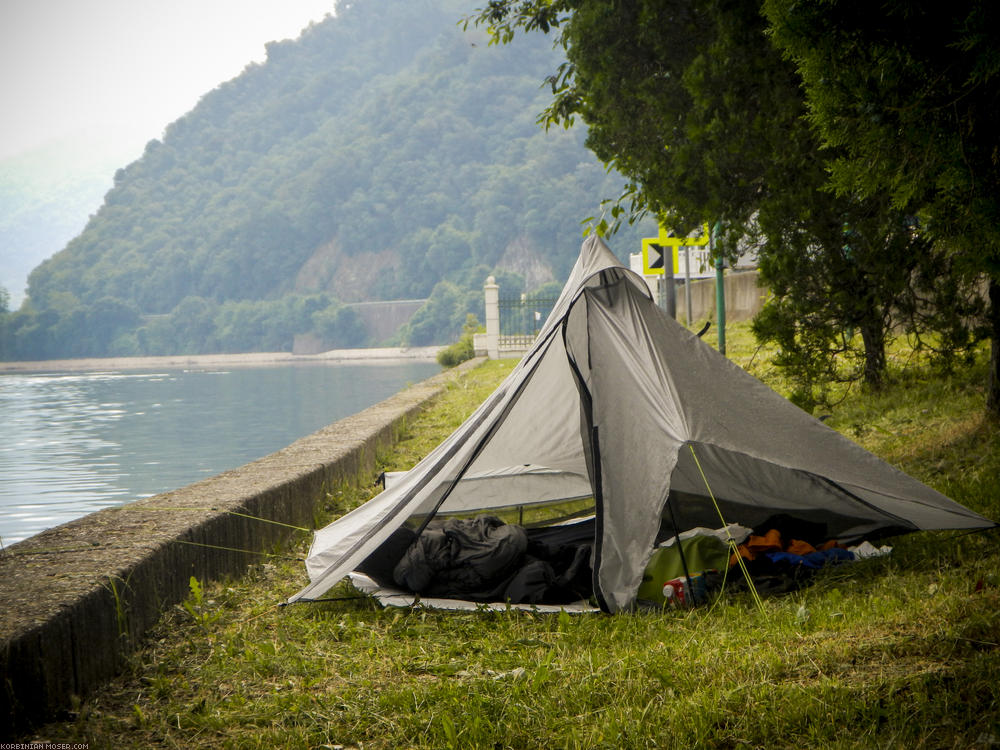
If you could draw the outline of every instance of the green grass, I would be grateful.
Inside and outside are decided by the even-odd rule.
[[[192,600],[168,612],[123,676],[80,705],[76,720],[47,725],[32,738],[102,747],[255,748],[403,747],[572,748],[722,747],[727,748],[960,748],[1000,746],[1000,557],[997,534],[920,533],[897,539],[892,556],[831,569],[794,594],[767,600],[762,613],[744,595],[727,595],[701,610],[617,615],[541,615],[514,611],[461,614],[379,609],[365,598],[279,609],[277,604],[307,582],[301,562],[261,563],[239,582],[192,585]],[[912,360],[880,394],[850,390],[827,423],[978,512],[1000,518],[1000,428],[982,417],[982,363],[944,378]],[[466,375],[434,408],[413,422],[397,449],[380,457],[384,469],[406,469],[446,436],[510,370],[510,362],[492,362]],[[780,390],[784,384],[742,325],[729,330],[729,355]],[[331,493],[326,511],[337,515],[373,494],[367,480]],[[331,594],[350,598],[351,590],[341,583]]]

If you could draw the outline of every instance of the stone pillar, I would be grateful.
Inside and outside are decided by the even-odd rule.
[[[487,343],[487,356],[491,359],[499,359],[499,340],[500,332],[499,309],[499,287],[496,283],[495,279],[492,275],[487,278],[484,286],[485,308],[485,319]]]

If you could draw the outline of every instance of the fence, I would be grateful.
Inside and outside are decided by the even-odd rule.
[[[534,298],[523,295],[518,298],[502,298],[498,300],[500,329],[498,343],[500,351],[526,351],[532,344],[556,302],[558,298]]]

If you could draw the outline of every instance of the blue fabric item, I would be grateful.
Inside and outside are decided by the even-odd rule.
[[[765,556],[774,563],[786,563],[792,565],[799,565],[812,569],[817,569],[829,564],[853,561],[855,556],[847,550],[835,547],[828,550],[812,552],[804,556],[783,552],[772,552]]]

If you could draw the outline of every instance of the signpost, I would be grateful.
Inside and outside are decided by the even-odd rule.
[[[691,278],[691,247],[705,247],[709,245],[710,237],[707,222],[698,235],[691,237],[674,237],[671,232],[660,226],[658,236],[654,238],[643,238],[641,242],[642,250],[642,274],[648,276],[663,275],[667,311],[672,317],[676,317],[673,279],[679,271],[679,251],[682,246],[685,250],[685,282],[687,323],[691,324],[692,309],[690,284]]]

